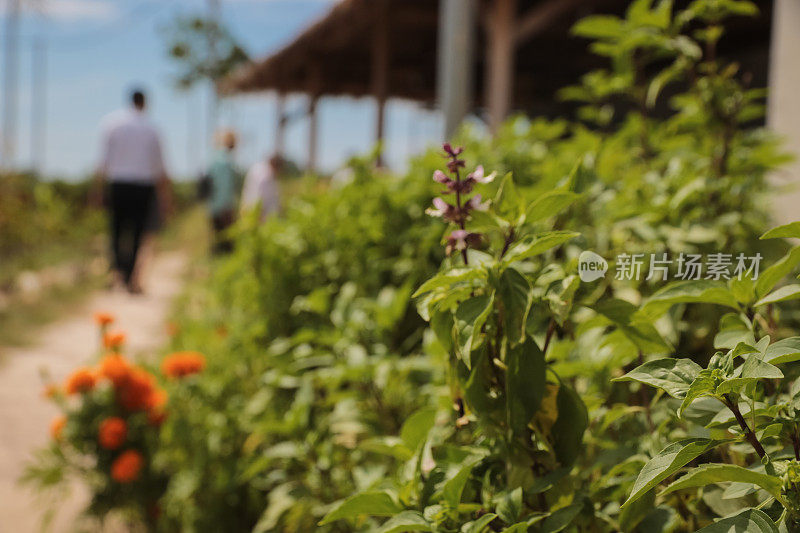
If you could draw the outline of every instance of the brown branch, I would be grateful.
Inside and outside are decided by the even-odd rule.
[[[550,343],[555,332],[556,325],[555,320],[551,318],[546,334],[544,345],[542,351],[545,356],[546,356]]]
[[[766,453],[762,445],[743,417],[736,401],[726,395],[723,400],[723,403],[730,409],[740,426],[747,440],[759,456],[761,458],[765,457]]]

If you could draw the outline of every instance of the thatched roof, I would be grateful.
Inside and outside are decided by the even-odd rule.
[[[267,91],[358,97],[372,94],[372,56],[377,0],[342,0],[331,8],[329,12],[274,54],[241,68],[221,84],[223,95]],[[554,94],[559,88],[577,82],[581,75],[604,64],[603,60],[587,52],[586,41],[570,36],[569,28],[577,19],[594,12],[622,14],[629,2],[625,0],[518,0],[520,22],[527,30],[518,47],[515,59],[514,107],[534,112],[558,110],[553,107]],[[436,95],[437,36],[439,20],[439,0],[385,0],[388,12],[389,67],[388,76],[388,97],[433,103]],[[736,21],[723,43],[730,54],[741,60],[754,75],[754,85],[765,85],[772,1],[760,0],[761,14],[758,18]],[[483,102],[483,73],[485,61],[485,31],[477,31],[475,95],[477,105]],[[482,0],[483,10],[490,0]]]
[[[334,6],[324,17],[313,24],[275,54],[242,68],[221,85],[222,92],[228,94],[272,90],[288,93],[320,91],[327,95],[346,95],[358,97],[370,94],[371,78],[372,24],[375,0],[343,0]],[[438,18],[437,1],[425,0],[393,0],[388,2],[389,18],[391,70],[389,74],[389,97],[423,100],[432,99],[436,65],[436,39]]]

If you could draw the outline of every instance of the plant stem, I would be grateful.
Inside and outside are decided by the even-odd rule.
[[[459,221],[458,223],[461,230],[465,230],[465,222],[462,210],[461,196],[459,187],[457,187],[455,193],[456,191],[456,206],[458,210],[459,216]],[[459,169],[457,165],[454,165],[454,169],[453,172],[455,176],[457,182],[459,185],[461,181]],[[468,265],[468,257],[466,248],[461,250],[462,257],[465,265]],[[454,161],[458,159],[458,156],[452,156],[452,160]]]
[[[545,340],[542,351],[545,356],[546,356],[548,349],[554,333],[556,325],[555,320],[551,318],[548,327],[546,334]]]
[[[766,453],[762,445],[743,417],[736,401],[725,395],[723,402],[731,411],[739,424],[746,438],[761,459],[765,457]]]
[[[791,437],[795,458],[798,461],[800,461],[800,434],[798,434],[798,429],[796,426],[793,432],[792,431]]]
[[[509,232],[506,236],[503,248],[501,252],[500,257],[501,258],[505,255],[508,250],[510,246],[514,241],[516,236],[513,226],[509,231]]]

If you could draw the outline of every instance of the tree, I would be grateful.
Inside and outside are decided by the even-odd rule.
[[[177,78],[178,87],[185,90],[190,88],[200,81],[206,80],[216,84],[241,64],[249,60],[248,55],[228,29],[216,21],[198,16],[178,17],[168,31],[168,54],[181,66]]]

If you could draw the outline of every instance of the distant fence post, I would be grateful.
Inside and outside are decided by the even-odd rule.
[[[474,78],[473,74],[477,3],[475,0],[440,0],[440,7],[438,47],[437,99],[444,116],[444,135],[447,140],[454,134],[470,110],[473,102],[473,92]]]
[[[796,55],[800,45],[800,3],[796,0],[775,0],[774,7],[770,53],[768,112],[768,125],[786,140],[784,148],[795,153],[800,153],[800,100],[797,96],[800,92],[800,64]],[[800,205],[800,162],[795,161],[777,173],[772,179],[778,187],[793,186],[794,190],[775,193],[773,199],[776,208],[774,215],[776,222],[786,223],[798,220],[798,205]]]

